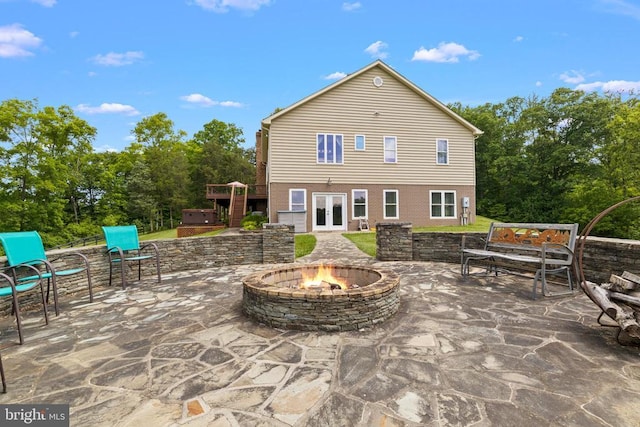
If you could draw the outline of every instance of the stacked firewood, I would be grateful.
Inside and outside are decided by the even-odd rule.
[[[583,283],[582,287],[588,295],[602,310],[608,317],[617,322],[621,329],[631,337],[640,339],[640,276],[626,271],[621,275],[611,275],[609,282],[598,285],[588,281]]]

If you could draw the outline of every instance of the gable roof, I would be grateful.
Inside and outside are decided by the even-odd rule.
[[[469,130],[475,135],[482,135],[482,131],[457,114],[435,98],[404,77],[392,68],[379,59],[357,71],[312,94],[285,108],[269,116],[262,120],[262,126],[266,128],[270,127],[272,121],[298,107],[309,102],[327,92],[339,86],[376,67],[380,68],[388,73],[417,94]]]

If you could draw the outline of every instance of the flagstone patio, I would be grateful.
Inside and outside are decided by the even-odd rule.
[[[60,315],[45,326],[37,310],[25,315],[25,345],[19,346],[13,318],[0,318],[0,346],[8,383],[8,394],[0,394],[0,403],[70,403],[71,426],[411,426],[488,425],[640,426],[640,346],[622,346],[615,339],[615,329],[597,325],[598,308],[580,291],[569,297],[531,299],[531,280],[510,276],[461,278],[459,265],[422,262],[379,262],[363,254],[338,233],[318,234],[318,248],[299,263],[335,262],[378,266],[400,274],[400,312],[378,326],[350,332],[299,332],[274,329],[255,323],[242,314],[242,277],[277,265],[247,265],[165,274],[161,285],[147,280],[127,288],[97,288],[92,305],[81,295],[63,300]]]

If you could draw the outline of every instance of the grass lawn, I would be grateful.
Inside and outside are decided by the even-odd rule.
[[[456,226],[420,227],[416,227],[411,230],[415,233],[424,232],[457,232],[461,233],[468,232],[488,232],[492,220],[481,216],[476,216],[476,221],[474,224],[463,226],[460,225]],[[345,233],[342,235],[350,240],[363,252],[373,257],[376,257],[376,236],[375,232],[358,232],[356,233]]]
[[[298,258],[307,255],[311,253],[315,247],[317,241],[316,237],[312,234],[299,234],[294,236],[295,244],[295,258]]]
[[[343,236],[350,240],[363,252],[373,257],[377,256],[376,255],[376,232],[359,232],[357,233],[343,233]]]

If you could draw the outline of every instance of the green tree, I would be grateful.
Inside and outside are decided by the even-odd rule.
[[[74,198],[77,194],[78,175],[86,156],[92,149],[91,143],[96,133],[95,129],[74,115],[73,111],[65,105],[58,108],[46,107],[40,110],[36,100],[26,101],[11,99],[0,103],[0,169],[4,178],[0,184],[0,206],[6,214],[0,220],[1,227],[6,230],[18,230],[37,229],[43,233],[59,234],[66,224],[80,220],[80,214],[77,210],[78,205]]]
[[[255,180],[255,149],[244,149],[243,145],[245,141],[242,135],[242,130],[233,124],[229,124],[215,119],[204,125],[201,131],[197,132],[189,143],[189,159],[191,179],[191,198],[193,206],[201,206],[205,201],[205,194],[206,184],[225,184],[230,182],[237,181],[247,184],[252,184]]]
[[[165,212],[170,225],[173,229],[176,216],[182,209],[188,206],[187,197],[189,174],[186,152],[185,132],[181,130],[175,131],[173,122],[163,113],[158,113],[143,119],[137,124],[132,132],[137,141],[143,148],[143,156],[146,166],[149,195],[153,198],[157,211],[154,215],[156,228],[164,228]],[[138,190],[146,192],[143,188]]]

